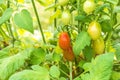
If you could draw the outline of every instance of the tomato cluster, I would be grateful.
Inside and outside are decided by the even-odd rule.
[[[73,61],[74,59],[74,55],[73,50],[71,45],[70,38],[67,32],[62,32],[59,37],[59,45],[60,47],[63,51],[63,55],[65,59],[69,61]]]
[[[90,23],[88,29],[88,33],[93,41],[92,46],[96,54],[102,54],[104,51],[105,46],[103,38],[101,36],[101,27],[99,23],[95,21],[94,21]]]

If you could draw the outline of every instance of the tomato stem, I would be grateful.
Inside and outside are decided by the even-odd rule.
[[[39,29],[41,33],[44,44],[46,44],[46,42],[42,28],[38,14],[35,4],[34,0],[32,0],[32,3],[33,7],[37,20],[39,27]],[[48,49],[46,49],[47,53],[49,53]]]
[[[15,38],[12,31],[11,26],[10,20],[8,20],[8,25],[7,23],[8,29],[12,38],[12,44],[14,48],[14,46]],[[7,8],[10,8],[10,0],[8,0],[7,3]]]
[[[54,28],[57,28],[57,19],[55,17],[54,22]],[[56,12],[57,8],[55,7],[54,12]],[[56,6],[57,1],[58,0],[55,0],[55,4]]]
[[[71,61],[69,62],[70,68],[70,80],[72,80],[72,62]]]
[[[77,0],[77,3],[78,15],[80,14],[80,0]],[[78,33],[81,31],[81,27],[79,19],[78,22]]]

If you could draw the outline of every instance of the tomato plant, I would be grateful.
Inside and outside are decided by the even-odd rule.
[[[119,80],[120,78],[120,0],[0,0],[0,58],[0,80]]]

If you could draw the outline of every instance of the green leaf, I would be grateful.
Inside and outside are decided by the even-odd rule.
[[[115,54],[117,59],[120,60],[120,43],[116,43],[113,47],[114,47],[116,51]]]
[[[120,6],[116,6],[113,11],[115,13],[120,13]]]
[[[85,49],[83,50],[83,54],[86,60],[87,61],[91,61],[92,57],[94,56],[94,52],[92,48],[89,46],[85,47]]]
[[[12,46],[7,46],[9,47],[6,47],[1,50],[0,51],[0,59],[4,58],[9,56],[9,51],[11,47]]]
[[[33,25],[33,23],[32,18],[30,14],[27,10],[23,9],[20,13],[16,13],[14,17],[14,21],[17,26],[26,30],[32,33],[34,32]]]
[[[115,5],[117,4],[119,0],[106,0],[106,1]]]
[[[0,4],[2,4],[4,1],[5,0],[0,0]]]
[[[87,32],[83,31],[79,33],[76,39],[75,43],[73,47],[73,52],[74,50],[75,55],[79,55],[82,49],[86,48],[85,47],[90,45],[91,38],[89,36]]]
[[[108,3],[106,3],[102,5],[97,7],[95,11],[95,14],[99,14],[97,13],[102,12],[103,13],[104,8],[108,8],[109,10],[110,6]]]
[[[0,19],[0,25],[7,21],[8,20],[9,20],[13,12],[13,9],[11,8],[7,8],[3,14]]]
[[[81,75],[81,79],[83,80],[92,80],[92,79],[90,79],[90,75],[91,74],[87,73],[83,75]],[[94,78],[93,80],[96,80]]]
[[[56,53],[53,53],[53,60],[57,62],[59,62],[61,58],[61,55]]]
[[[38,65],[33,65],[31,68],[35,71],[41,72],[39,73],[41,74],[45,74],[46,75],[47,74],[48,76],[49,73],[47,69]]]
[[[30,62],[30,63],[35,65],[36,64],[40,64],[40,63],[45,61],[45,57],[46,55],[45,51],[41,48],[35,48],[33,52],[32,53],[30,59],[31,57]]]
[[[53,65],[50,69],[50,75],[55,78],[59,78],[60,74],[59,68],[57,66]]]
[[[41,74],[40,72],[31,70],[24,70],[22,71],[14,74],[8,79],[11,80],[50,80],[49,75],[50,74]]]
[[[89,76],[89,79],[82,79],[85,80],[109,80],[112,73],[112,68],[113,64],[114,54],[112,53],[105,53],[107,54],[103,54],[98,56],[93,60],[92,59],[91,66],[89,66],[89,69],[86,69],[90,72],[89,73],[88,75],[84,74],[87,75],[81,78],[85,78]]]
[[[120,80],[120,72],[113,71],[112,74],[112,78],[111,76],[112,80]]]
[[[79,15],[75,17],[75,20],[83,22],[89,22],[90,20],[91,19],[87,16],[83,15]]]
[[[105,20],[101,22],[102,30],[104,32],[108,32],[112,31],[112,24],[111,26],[110,20]]]
[[[66,80],[66,78],[62,77],[58,80]]]
[[[15,55],[2,59],[2,61],[0,65],[0,70],[1,68],[0,73],[0,80],[5,80],[12,74],[22,67],[23,67],[26,59],[28,59],[31,53],[31,50],[33,49],[27,49]]]

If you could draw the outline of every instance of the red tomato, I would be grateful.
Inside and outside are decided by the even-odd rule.
[[[74,54],[71,46],[69,49],[65,50],[63,50],[63,55],[65,59],[69,61],[73,61],[74,59]]]
[[[70,38],[67,32],[62,32],[59,37],[59,45],[61,49],[65,50],[69,48],[70,48],[71,44],[70,42]]]

